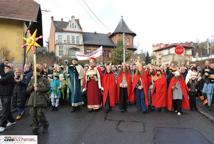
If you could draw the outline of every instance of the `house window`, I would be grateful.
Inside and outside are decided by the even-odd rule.
[[[70,35],[67,35],[67,43],[70,44]]]
[[[58,43],[62,43],[62,35],[58,35],[58,39],[57,37],[58,40]]]
[[[126,38],[126,44],[127,46],[130,45],[130,39],[128,38]]]
[[[68,54],[68,55],[70,58],[74,58],[75,56],[76,51],[75,51],[71,49],[69,49]]]
[[[110,56],[109,55],[107,50],[104,50],[103,52],[103,56],[106,57]]]
[[[59,46],[59,56],[63,56],[63,46]]]
[[[163,50],[162,51],[162,55],[168,55],[169,54],[169,50],[167,49]]]
[[[72,28],[74,28],[74,23],[72,23]]]
[[[75,44],[75,38],[76,37],[72,36],[72,44]]]
[[[187,49],[185,50],[186,54],[187,55],[192,55],[192,50],[191,49]]]
[[[79,36],[76,36],[76,44],[80,44],[79,41]]]
[[[87,48],[86,53],[90,53],[91,51],[92,50],[88,49]]]
[[[109,52],[109,58],[111,58],[112,54],[111,56],[111,52]]]

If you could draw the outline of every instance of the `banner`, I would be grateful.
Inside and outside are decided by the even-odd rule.
[[[102,55],[103,51],[103,47],[102,46],[100,47],[96,50],[92,52],[87,54],[83,54],[79,52],[76,52],[75,55],[78,60],[89,60],[91,56],[92,57],[96,58]]]

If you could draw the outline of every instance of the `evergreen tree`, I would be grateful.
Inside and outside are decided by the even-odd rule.
[[[151,63],[151,59],[149,55],[148,50],[146,54],[145,61],[146,65],[150,63]]]
[[[112,63],[115,64],[121,64],[123,61],[123,42],[122,41],[118,41],[116,46],[117,47],[113,49],[112,54]],[[126,61],[130,56],[131,54],[130,53],[126,51]]]

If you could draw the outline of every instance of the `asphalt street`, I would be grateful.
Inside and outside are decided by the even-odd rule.
[[[194,144],[214,144],[214,123],[208,119],[197,112],[185,112],[184,115],[178,116],[172,112],[152,112],[145,114],[140,113],[136,110],[135,106],[130,106],[128,112],[124,113],[119,112],[118,108],[114,108],[113,111],[108,114],[104,113],[103,111],[88,113],[85,108],[75,113],[71,113],[69,107],[65,107],[61,108],[56,112],[52,112],[47,109],[47,117],[50,124],[49,131],[46,133],[40,133],[39,138],[39,144]],[[17,122],[15,126],[9,128],[1,135],[31,135],[32,133],[30,125],[31,123],[31,117],[27,114],[25,118]]]

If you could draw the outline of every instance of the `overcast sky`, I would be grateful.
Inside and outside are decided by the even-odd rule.
[[[137,34],[134,40],[135,45],[139,50],[150,51],[151,53],[152,44],[161,43],[168,43],[179,42],[194,41],[198,40],[202,41],[214,34],[214,0],[34,0],[41,4],[42,10],[50,10],[50,12],[42,12],[43,16],[43,29],[44,39],[47,40],[49,35],[51,18],[53,15],[55,20],[61,20],[62,17],[66,21],[68,21],[72,15],[79,19],[84,32],[91,32],[106,33],[114,31],[122,16],[129,27],[133,31]],[[86,3],[96,15],[100,19],[104,25],[99,22],[87,7]]]

